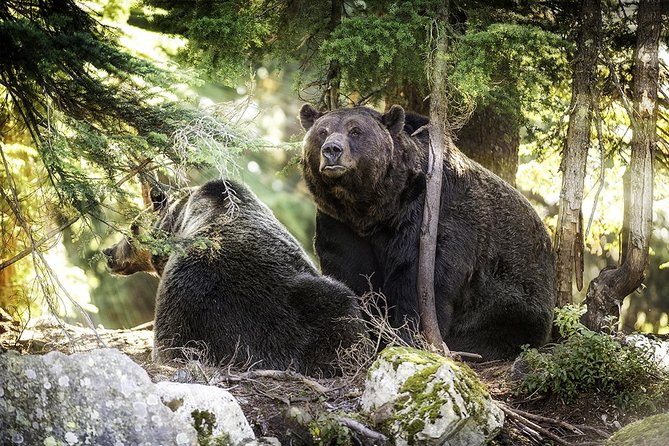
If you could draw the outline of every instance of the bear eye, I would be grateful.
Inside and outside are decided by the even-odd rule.
[[[318,136],[322,138],[323,138],[327,137],[328,133],[327,129],[323,128],[320,128],[318,131]]]
[[[349,135],[352,136],[358,136],[361,134],[361,130],[357,127],[353,127],[353,128],[349,130]]]

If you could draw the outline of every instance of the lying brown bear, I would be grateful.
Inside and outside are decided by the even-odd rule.
[[[127,238],[105,251],[110,269],[117,274],[125,275],[140,271],[156,272],[161,278],[157,295],[154,331],[154,360],[165,361],[181,357],[183,346],[197,347],[201,343],[206,344],[206,359],[209,363],[259,361],[258,367],[276,369],[293,369],[305,373],[335,374],[336,349],[351,345],[362,328],[357,321],[358,314],[357,299],[352,291],[342,283],[319,274],[298,243],[276,219],[268,208],[247,188],[231,181],[213,181],[194,189],[185,197],[172,201],[156,187],[151,192],[154,210],[160,214],[154,230],[166,232],[171,239],[185,243],[186,251],[173,253],[167,257],[153,256],[146,250],[138,249]],[[198,237],[206,238],[217,246],[205,249],[189,246],[188,241]]]
[[[429,122],[421,115],[407,114],[397,105],[383,115],[369,108],[359,107],[322,113],[305,104],[300,111],[301,123],[307,132],[304,140],[303,175],[318,207],[315,247],[323,272],[343,281],[359,294],[368,290],[370,276],[372,285],[386,294],[393,326],[400,326],[406,318],[418,319],[417,273],[420,229],[422,220],[429,135],[427,129],[411,134]],[[538,346],[546,341],[551,324],[555,295],[555,265],[549,236],[541,220],[526,199],[503,180],[456,150],[444,160],[435,270],[435,292],[439,325],[447,345],[455,350],[479,353],[486,359],[516,356],[523,344]]]

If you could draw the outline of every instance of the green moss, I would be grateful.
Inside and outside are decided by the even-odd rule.
[[[384,359],[384,360],[393,364],[395,369],[396,370],[399,365],[405,362],[411,362],[420,365],[427,365],[441,362],[447,359],[438,355],[420,350],[409,347],[390,347],[385,349],[379,354],[379,358]]]
[[[489,396],[487,389],[481,382],[473,370],[464,364],[453,363],[452,368],[458,378],[454,382],[457,392],[462,396],[469,415],[477,421],[483,421],[482,418],[486,416],[486,412],[485,401]]]
[[[648,417],[626,426],[606,441],[606,446],[651,446],[669,444],[669,413],[665,413]]]
[[[193,419],[193,425],[197,432],[199,446],[229,446],[232,444],[228,433],[216,436],[213,435],[213,431],[217,424],[216,417],[214,414],[208,411],[201,411],[196,409],[191,412],[191,415]]]
[[[413,419],[406,428],[406,432],[409,440],[409,444],[413,444],[415,441],[415,437],[417,433],[422,431],[425,427],[425,422],[420,419]]]
[[[434,423],[441,415],[441,407],[453,400],[453,392],[457,392],[462,396],[468,415],[475,418],[479,421],[486,416],[485,400],[489,395],[486,388],[479,380],[475,373],[467,366],[438,355],[409,348],[388,348],[381,353],[380,357],[394,365],[395,371],[402,363],[411,362],[418,365],[419,369],[405,381],[400,389],[400,395],[394,403],[395,414],[385,425],[385,430],[391,435],[402,432],[409,444],[416,444],[416,435],[424,429],[427,423]],[[450,367],[456,376],[454,389],[450,384],[435,379],[436,372],[443,366]],[[453,409],[458,416],[462,417],[461,408],[456,404],[452,404]]]
[[[168,407],[174,412],[176,412],[183,404],[183,399],[173,399],[166,403],[167,407]]]
[[[438,363],[429,365],[415,373],[407,379],[401,388],[399,392],[419,393],[424,392],[428,384],[433,376],[442,364]]]

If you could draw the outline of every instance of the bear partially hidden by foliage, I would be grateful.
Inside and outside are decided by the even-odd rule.
[[[181,199],[171,200],[155,187],[150,190],[154,208],[160,216],[152,231],[165,233],[170,240],[183,246],[183,251],[176,250],[168,256],[151,255],[147,250],[126,239],[105,250],[112,273],[125,275],[141,270],[157,273],[161,278],[157,295],[154,331],[154,361],[163,362],[182,357],[184,347],[201,348],[209,363],[234,362],[241,364],[259,362],[256,367],[276,369],[292,369],[305,373],[333,374],[337,370],[333,365],[338,348],[351,346],[359,332],[357,297],[347,286],[333,279],[320,275],[299,244],[248,188],[230,181],[213,181],[192,190]]]
[[[424,204],[428,143],[427,117],[406,113],[400,106],[394,106],[383,115],[369,108],[361,107],[322,113],[305,104],[300,111],[300,121],[307,132],[304,140],[303,175],[318,207],[315,247],[323,272],[341,280],[359,294],[369,291],[369,284],[385,293],[392,325],[399,326],[407,319],[418,319],[417,275],[420,231]],[[453,350],[479,353],[486,359],[516,356],[523,344],[538,346],[546,341],[551,325],[555,295],[555,265],[549,236],[541,220],[526,199],[512,187],[455,149],[444,160],[435,270],[435,292],[438,320],[445,342]]]

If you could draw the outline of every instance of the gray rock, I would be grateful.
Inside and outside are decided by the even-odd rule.
[[[113,349],[101,349],[70,355],[54,352],[41,356],[22,356],[14,352],[0,354],[0,444],[16,444],[54,446],[88,445],[197,445],[197,433],[193,426],[193,420],[174,412],[161,401],[161,394],[143,369],[122,353]],[[220,398],[219,388],[204,390],[199,387],[194,391],[182,389],[184,393],[208,394]],[[202,404],[201,408],[210,407],[200,398],[190,398],[188,403],[197,408],[196,400]],[[226,418],[218,412],[219,418]]]
[[[648,353],[649,357],[655,361],[661,371],[669,374],[669,342],[654,339],[639,333],[635,333],[625,337],[625,342],[643,351]]]
[[[361,404],[363,408],[376,423],[380,430],[394,438],[396,445],[418,444],[423,445],[478,446],[486,443],[498,434],[504,422],[503,412],[491,399],[487,391],[474,372],[466,365],[441,356],[410,348],[388,348],[381,352],[368,372]]]
[[[156,390],[163,403],[172,409],[178,417],[185,423],[196,422],[199,433],[210,438],[210,442],[214,439],[224,440],[232,445],[245,444],[255,439],[254,433],[235,398],[227,391],[217,387],[194,384],[175,383],[164,381],[156,384]]]

